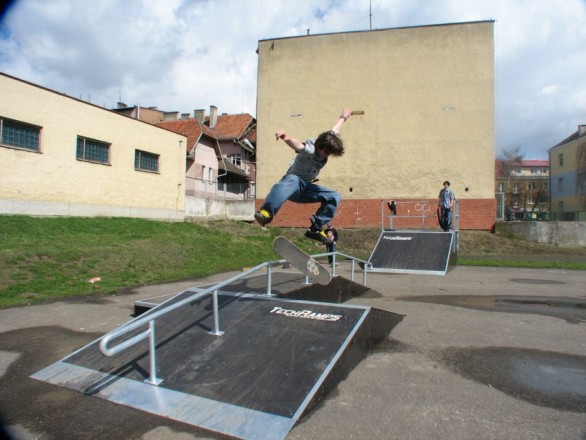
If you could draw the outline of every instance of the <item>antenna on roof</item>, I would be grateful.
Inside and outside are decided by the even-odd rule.
[[[370,30],[372,30],[372,0],[370,0],[369,3],[369,14],[370,26]]]

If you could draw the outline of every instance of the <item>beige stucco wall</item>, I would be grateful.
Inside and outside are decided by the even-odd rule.
[[[257,197],[263,198],[284,173],[294,154],[284,143],[275,141],[274,132],[280,128],[303,141],[331,128],[344,106],[365,111],[365,116],[352,116],[341,129],[347,152],[342,158],[331,159],[320,175],[320,183],[338,190],[344,198],[437,198],[443,180],[450,180],[458,199],[494,199],[495,130],[494,125],[494,68],[493,21],[457,24],[344,33],[265,40],[259,42],[258,84]]]
[[[0,116],[41,127],[41,152],[37,153],[0,146],[0,213],[29,213],[44,215],[61,215],[68,210],[78,215],[125,215],[155,218],[182,219],[184,215],[185,153],[186,137],[66,96],[4,75],[0,75]],[[110,166],[76,160],[77,135],[111,143]],[[136,149],[159,155],[159,173],[135,171],[134,162]],[[18,206],[29,206],[19,212]],[[38,212],[30,207],[37,205]]]

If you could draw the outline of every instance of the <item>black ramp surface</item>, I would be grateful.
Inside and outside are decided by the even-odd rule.
[[[185,305],[160,316],[156,321],[157,380],[162,380],[158,387],[144,381],[150,378],[150,359],[147,340],[143,340],[110,357],[104,356],[99,349],[99,339],[31,376],[36,379],[65,387],[131,407],[239,438],[261,440],[282,440],[290,429],[366,356],[375,342],[386,337],[402,319],[402,315],[365,306],[298,300],[290,300],[244,293],[218,292],[221,335],[210,334],[214,321],[211,296],[188,301],[197,292],[188,290],[178,294],[178,298],[187,295]],[[142,326],[122,337],[113,339],[108,346],[115,347],[144,331]],[[135,319],[145,323],[150,315],[175,303],[173,299]]]
[[[157,351],[158,377],[163,380],[163,387],[260,411],[292,417],[350,332],[363,315],[363,310],[325,304],[281,303],[255,298],[220,295],[221,321],[226,326],[224,335],[216,336],[208,333],[213,327],[210,298],[195,303],[190,307],[173,312],[157,328]],[[149,361],[146,342],[112,357],[105,357],[100,353],[97,340],[88,349],[65,358],[65,362],[143,382],[148,376]],[[293,388],[286,386],[288,382],[296,384]]]
[[[369,261],[372,265],[374,271],[404,273],[416,273],[443,274],[447,271],[450,258],[453,236],[451,232],[411,231],[385,231],[381,234]]]

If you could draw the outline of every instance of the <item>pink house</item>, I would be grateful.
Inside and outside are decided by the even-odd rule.
[[[186,151],[187,157],[185,192],[187,196],[192,196],[219,199],[253,199],[255,195],[255,189],[256,169],[255,164],[256,120],[249,114],[228,115],[226,114],[218,115],[216,106],[210,106],[211,112],[209,117],[205,117],[205,110],[195,110],[194,119],[184,114],[180,120],[158,122],[157,126],[185,135],[187,139]]]

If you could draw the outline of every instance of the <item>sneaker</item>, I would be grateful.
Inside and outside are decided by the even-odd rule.
[[[271,214],[267,211],[263,209],[261,209],[254,214],[254,217],[258,223],[262,226],[264,226],[269,223],[270,223],[272,219]]]
[[[304,235],[308,238],[314,240],[315,240],[328,245],[334,243],[332,242],[334,241],[327,237],[326,233],[323,231],[316,231],[309,229],[307,229]]]

